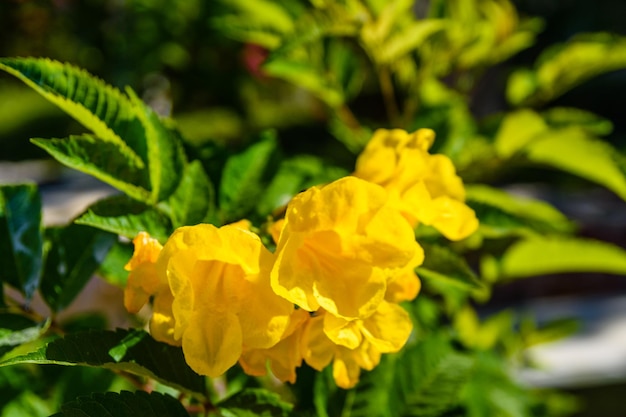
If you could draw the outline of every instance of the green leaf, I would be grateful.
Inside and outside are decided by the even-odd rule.
[[[573,231],[573,226],[566,216],[549,204],[542,201],[528,198],[517,197],[502,190],[483,185],[468,185],[466,189],[467,195],[467,204],[475,211],[480,223],[480,232],[487,238],[499,238],[514,235],[532,235],[538,233],[568,233]]]
[[[275,169],[271,163],[277,147],[277,141],[274,134],[266,133],[260,141],[250,146],[240,153],[232,156],[226,162],[222,175],[219,192],[219,205],[224,222],[235,221],[239,220],[255,207],[262,192],[270,170]]]
[[[534,111],[527,109],[522,109],[506,115],[502,122],[495,138],[495,147],[498,155],[504,158],[509,158],[527,145],[540,134],[546,131],[548,127],[542,117]]]
[[[115,331],[95,331],[71,333],[62,338],[57,339],[36,351],[0,362],[0,366],[5,366],[24,363],[65,365],[70,366],[79,365],[106,368],[111,370],[128,372],[137,375],[155,379],[164,384],[195,395],[205,395],[204,379],[193,371],[186,363],[181,348],[153,340],[146,332],[140,340],[136,342],[137,331],[133,332],[126,330],[119,329]],[[116,355],[117,361],[112,357],[110,352],[118,353],[124,349],[118,347],[126,343],[125,354]],[[127,339],[131,333],[133,338]]]
[[[324,160],[310,155],[302,155],[287,159],[281,162],[278,171],[264,191],[261,199],[257,206],[257,213],[263,216],[265,216],[277,208],[285,206],[291,199],[296,194],[312,186],[327,183],[347,175],[349,173],[341,168],[328,165]]]
[[[139,169],[144,167],[147,160],[147,149],[143,133],[144,129],[137,117],[130,101],[117,89],[107,85],[99,79],[76,67],[47,59],[31,58],[0,58],[0,69],[12,74],[51,102],[56,105],[96,135],[100,140],[111,144],[120,149],[121,155]]]
[[[61,162],[105,181],[136,199],[153,203],[163,200],[173,192],[179,181],[186,160],[177,136],[163,124],[156,113],[138,99],[131,89],[127,89],[129,97],[86,72],[70,65],[45,59],[25,58],[0,58],[0,68],[15,76],[70,115],[93,133],[92,135],[75,136],[65,140],[56,139],[49,142],[40,139],[33,141]]]
[[[43,238],[41,208],[41,200],[36,185],[31,184],[0,186],[0,281],[8,283],[23,292],[27,299],[31,298],[39,285],[43,263]]]
[[[264,71],[269,75],[280,78],[305,89],[309,91],[333,109],[344,103],[345,99],[342,92],[325,78],[323,71],[309,62],[297,61],[290,59],[283,58],[279,59],[278,58],[266,63],[263,67]]]
[[[90,226],[121,235],[131,239],[135,237],[139,232],[144,231],[161,241],[165,241],[172,231],[172,227],[169,219],[162,213],[154,208],[122,195],[106,198],[97,202],[88,208],[87,212],[74,221],[77,223]]]
[[[605,242],[587,239],[571,238],[533,238],[519,241],[511,246],[499,261],[499,275],[504,278],[518,278],[546,274],[574,272],[593,272],[626,275],[626,250]]]
[[[197,159],[187,166],[184,174],[178,188],[170,197],[165,204],[172,220],[173,227],[177,227],[215,221],[215,192],[212,184],[201,163]]]
[[[543,112],[542,116],[547,123],[552,128],[563,128],[573,126],[581,127],[587,134],[602,136],[610,134],[613,130],[613,124],[610,120],[587,111],[575,108],[565,107],[554,107]]]
[[[364,374],[352,395],[349,392],[342,414],[354,417],[439,416],[458,404],[460,388],[468,381],[473,362],[472,358],[454,351],[447,339],[437,335],[433,335],[415,345],[407,347],[401,354],[384,355],[380,364],[372,371]]]
[[[440,282],[445,285],[449,285],[467,290],[476,288],[480,288],[483,286],[474,272],[468,265],[465,259],[448,247],[436,244],[431,244],[420,242],[425,252],[425,259],[423,264],[416,269],[417,275],[426,281]]]
[[[172,194],[178,185],[185,169],[186,159],[177,132],[172,129],[168,129],[161,120],[157,113],[139,99],[131,89],[127,87],[127,92],[130,97],[138,116],[145,130],[150,183],[152,192],[150,201],[154,203],[164,200]]]
[[[39,138],[31,139],[31,142],[45,150],[60,162],[69,167],[93,176],[109,184],[130,196],[139,200],[146,201],[150,200],[149,179],[147,171],[137,166],[123,151],[117,143],[106,142],[92,135],[82,135],[61,139],[43,139]]]
[[[98,274],[108,282],[119,287],[124,287],[126,284],[128,276],[128,271],[124,270],[124,267],[132,257],[133,253],[133,243],[116,241],[113,245],[100,265]]]
[[[541,104],[554,99],[582,83],[598,75],[612,71],[626,68],[626,37],[619,36],[606,33],[596,33],[594,34],[582,34],[572,38],[567,43],[553,46],[545,51],[538,59],[534,73],[527,70],[512,76],[507,87],[507,95],[512,104],[518,105],[522,104],[531,105]]]
[[[220,412],[223,417],[289,417],[293,405],[283,402],[278,395],[264,389],[247,388],[220,402],[217,406]]]
[[[44,332],[47,327],[47,322],[41,323],[37,323],[23,315],[7,313],[0,313],[0,358],[15,347],[28,342],[35,340]]]
[[[54,311],[62,310],[69,305],[83,288],[103,261],[116,239],[115,235],[97,229],[76,224],[71,224],[62,228],[51,228],[46,230],[46,238],[49,243],[49,249],[47,253],[41,287],[42,296],[50,308]]]
[[[531,161],[548,165],[581,177],[590,181],[595,182],[611,190],[626,201],[626,175],[621,169],[617,160],[620,156],[617,150],[607,143],[588,135],[583,128],[571,127],[558,130],[551,130],[529,144],[525,149],[527,156]]]
[[[420,47],[429,37],[445,28],[444,21],[436,19],[423,19],[425,20],[416,21],[391,36],[380,49],[380,52],[377,57],[380,63],[387,64],[393,63],[407,54],[412,52]]]
[[[138,391],[134,393],[127,391],[122,391],[118,393],[113,392],[95,393],[87,397],[80,397],[76,400],[62,405],[61,411],[51,417],[161,417],[165,416],[172,417],[190,417],[181,403],[170,395],[157,392],[148,393],[143,391]]]
[[[492,351],[478,352],[468,383],[464,387],[461,393],[464,405],[467,410],[467,417],[489,417],[493,416],[512,417],[524,417],[534,415],[530,409],[530,392],[513,381],[508,372],[509,365]]]

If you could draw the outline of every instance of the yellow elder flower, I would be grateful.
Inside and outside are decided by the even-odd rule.
[[[353,387],[358,382],[361,369],[371,370],[380,363],[381,354],[399,351],[405,344],[412,330],[412,323],[407,313],[398,305],[391,303],[383,302],[377,311],[365,320],[346,321],[332,316],[326,312],[321,311],[306,324],[302,337],[302,355],[307,364],[320,371],[333,361],[333,377],[339,387],[347,389]],[[329,334],[327,330],[329,320],[334,328]]]
[[[302,364],[301,337],[304,324],[308,321],[310,316],[308,312],[302,309],[295,309],[291,316],[289,324],[282,338],[277,344],[270,348],[266,349],[256,349],[244,351],[239,362],[246,374],[254,376],[262,376],[266,375],[268,362],[273,375],[281,381],[286,382],[295,383],[296,379],[296,368]]]
[[[166,278],[157,271],[156,263],[163,246],[146,232],[140,232],[133,241],[135,250],[132,257],[125,267],[126,271],[130,271],[124,293],[124,305],[129,312],[136,313],[148,302],[150,297],[154,296],[153,307],[153,313],[149,325],[152,336],[157,340],[172,344],[180,344],[173,339],[174,319],[171,309],[172,297]]]
[[[276,258],[271,274],[271,286],[277,294],[310,312],[322,308],[336,316],[347,319],[366,318],[375,311],[384,298],[388,282],[399,272],[414,268],[423,261],[423,251],[415,240],[413,230],[399,213],[387,204],[387,193],[379,186],[355,177],[345,177],[322,187],[313,187],[294,197],[288,206],[282,231],[275,254]]]
[[[354,176],[383,186],[389,194],[390,203],[401,212],[414,228],[420,222],[434,227],[450,240],[461,240],[477,230],[478,224],[474,211],[464,204],[465,192],[461,178],[456,173],[455,167],[446,155],[429,155],[428,150],[434,141],[435,133],[429,129],[420,129],[410,134],[403,130],[397,129],[390,130],[378,129],[362,153],[357,160]]]
[[[215,377],[220,375],[236,363],[244,349],[265,349],[277,344],[286,329],[294,305],[273,293],[269,280],[269,272],[272,262],[272,255],[262,244],[257,235],[235,226],[224,226],[218,229],[212,225],[201,224],[177,229],[169,238],[156,263],[157,271],[166,275],[173,298],[171,307],[175,320],[173,337],[181,341],[185,358],[190,367],[200,374]]]

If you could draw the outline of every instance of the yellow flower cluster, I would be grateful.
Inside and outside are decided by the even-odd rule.
[[[326,185],[312,187],[294,197],[287,207],[285,218],[275,223],[270,230],[277,246],[274,254],[267,250],[245,221],[219,228],[206,224],[178,228],[163,246],[144,232],[134,239],[135,253],[126,267],[130,272],[125,293],[125,306],[135,313],[153,297],[153,313],[149,326],[155,339],[182,347],[187,363],[198,373],[214,377],[220,375],[238,362],[247,374],[260,376],[266,373],[268,365],[274,375],[282,381],[295,382],[296,370],[303,362],[320,371],[332,363],[335,382],[342,388],[350,388],[358,382],[361,369],[371,370],[379,363],[382,353],[398,352],[410,336],[412,324],[408,314],[398,303],[416,298],[421,283],[413,270],[423,262],[423,251],[415,240],[414,229],[418,222],[432,225],[450,239],[463,239],[478,227],[474,214],[463,202],[463,185],[449,159],[441,155],[430,155],[427,151],[434,138],[433,131],[423,129],[411,134],[398,130],[379,130],[358,160],[355,173]]]

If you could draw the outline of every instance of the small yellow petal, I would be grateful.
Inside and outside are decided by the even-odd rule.
[[[382,353],[386,353],[397,352],[404,346],[410,335],[413,327],[410,317],[406,311],[398,305],[393,303],[383,302],[380,305],[378,310],[371,316],[363,321],[363,332],[365,337],[372,346],[378,351]]]
[[[333,343],[343,346],[349,349],[354,349],[362,343],[362,334],[361,332],[362,320],[353,320],[349,321],[339,317],[337,317],[327,312],[324,316],[324,332]]]

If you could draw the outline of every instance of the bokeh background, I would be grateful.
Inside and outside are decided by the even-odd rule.
[[[341,164],[354,156],[329,136],[324,126],[328,115],[316,99],[302,91],[265,76],[259,66],[267,53],[262,48],[228,39],[212,23],[223,13],[219,2],[199,0],[0,0],[0,56],[38,56],[74,63],[118,87],[130,86],[162,115],[175,117],[183,133],[194,143],[214,142],[233,147],[267,127],[277,128],[285,152],[321,152]],[[561,387],[580,396],[586,406],[578,416],[626,417],[626,368],[620,368],[626,361],[626,320],[626,277],[597,274],[577,274],[540,277],[499,286],[490,302],[480,308],[486,313],[508,306],[533,310],[541,320],[570,315],[581,320],[581,333],[573,339],[536,353],[556,368],[552,373],[519,375],[532,384]],[[65,204],[76,198],[75,214],[90,201],[110,192],[106,186],[68,172],[47,158],[44,152],[27,141],[33,137],[64,137],[79,129],[65,114],[4,73],[0,77],[0,182],[32,179],[41,184],[50,223],[72,217]],[[512,68],[532,65],[546,46],[567,40],[578,33],[606,31],[626,36],[626,0],[518,0],[513,2],[521,15],[540,16],[546,23],[534,46],[488,70],[477,83],[472,102],[472,112],[479,117],[507,108],[502,89]],[[541,170],[525,172],[527,187],[517,188],[553,203],[581,226],[581,234],[626,246],[626,205],[609,191],[572,182],[569,177]],[[622,152],[626,152],[626,69],[599,76],[558,98],[552,105],[578,107],[612,120],[614,131],[606,139]],[[383,111],[382,98],[375,95],[361,95],[350,105],[374,118]],[[557,190],[540,186],[546,175],[563,186]],[[589,365],[578,372],[581,363]]]

